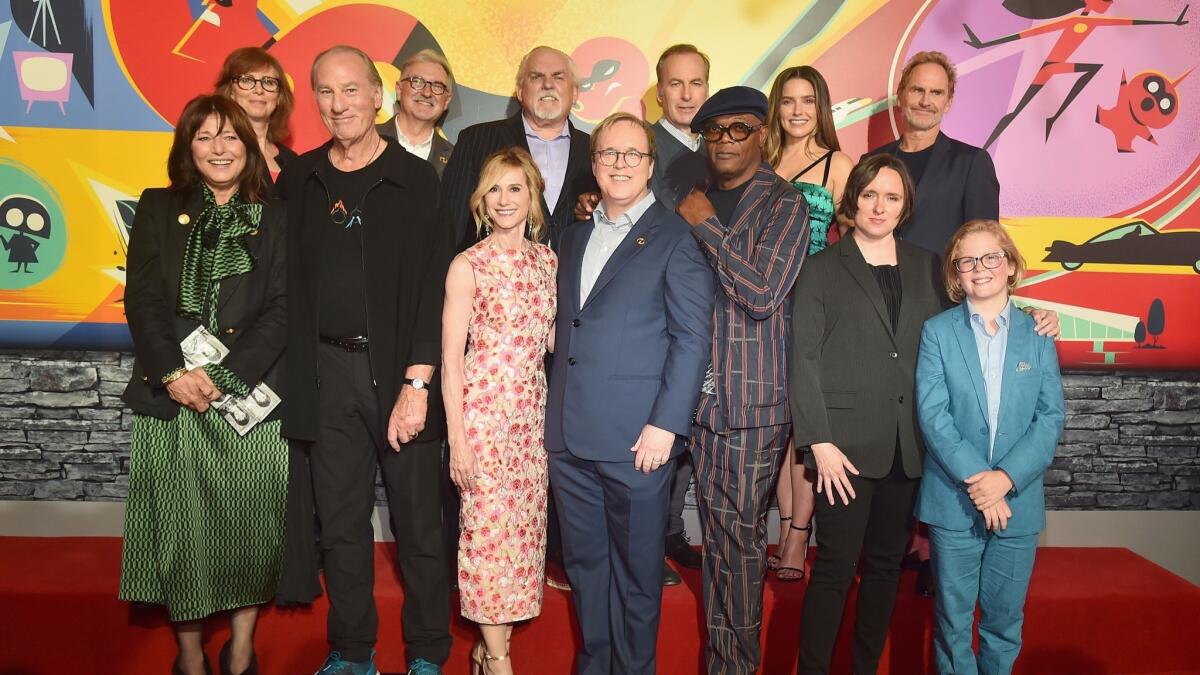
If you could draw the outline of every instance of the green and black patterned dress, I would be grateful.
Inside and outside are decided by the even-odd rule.
[[[288,452],[278,421],[262,422],[241,437],[212,407],[202,415],[183,407],[172,421],[136,414],[133,421],[125,536],[119,596],[122,600],[166,605],[171,621],[195,621],[224,610],[264,603],[274,597],[282,559]],[[219,207],[205,187],[205,208],[189,236],[182,269],[177,314],[200,318],[211,333],[220,335],[215,308],[221,280],[251,271],[254,264],[241,239],[260,223],[262,205],[242,203],[237,196]],[[251,387],[221,365],[204,367],[212,380],[223,392],[245,395]]]
[[[836,219],[833,195],[826,186],[829,176],[833,151],[827,152],[788,181],[803,194],[809,206],[809,223],[811,232],[808,255],[812,255],[824,249],[831,243],[831,231],[836,231]],[[817,184],[799,180],[800,177],[824,161],[824,171],[821,184]]]

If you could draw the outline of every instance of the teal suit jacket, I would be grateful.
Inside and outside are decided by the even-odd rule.
[[[966,530],[982,523],[982,514],[972,505],[964,479],[983,470],[1002,469],[1012,478],[1015,487],[1006,498],[1013,514],[1001,536],[1019,536],[1039,533],[1045,526],[1043,476],[1052,461],[1065,418],[1064,397],[1054,340],[1035,334],[1034,321],[1022,311],[1012,311],[1004,363],[998,426],[991,461],[988,456],[989,432],[985,387],[967,306],[966,302],[929,319],[923,327],[916,377],[918,415],[927,448],[916,516],[923,522],[952,530]]]

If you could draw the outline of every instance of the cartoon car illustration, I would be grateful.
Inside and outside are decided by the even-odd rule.
[[[1195,272],[1200,273],[1200,230],[1175,230],[1160,232],[1144,221],[1138,220],[1117,226],[1079,244],[1056,239],[1045,249],[1049,253],[1042,261],[1060,263],[1065,270],[1074,271],[1086,263],[1169,266],[1181,265],[1191,267]]]

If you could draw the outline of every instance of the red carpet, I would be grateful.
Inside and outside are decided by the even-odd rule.
[[[1027,607],[1024,649],[1016,667],[1018,673],[1082,675],[1093,673],[1200,673],[1200,589],[1125,549],[1040,549]],[[0,675],[57,675],[65,673],[154,675],[168,673],[175,644],[162,611],[132,607],[117,600],[121,540],[113,538],[0,538]],[[264,610],[259,626],[257,645],[263,675],[310,674],[325,656],[325,604],[321,601],[310,610]],[[521,674],[569,674],[576,632],[567,594],[548,588],[542,616],[515,630],[513,642],[514,664]],[[659,645],[659,672],[667,675],[700,673],[699,573],[684,573],[684,585],[665,589]],[[905,574],[880,672],[895,675],[930,672],[931,602],[913,596],[913,573]],[[766,594],[764,674],[792,673],[798,638],[798,616],[805,585],[770,582]],[[399,586],[388,546],[378,545],[377,588],[381,618],[379,667],[386,672],[403,672]],[[455,642],[447,674],[467,673],[467,652],[475,637],[469,625],[459,622],[453,626]],[[849,612],[845,621],[834,672],[843,674],[849,670]],[[213,662],[229,631],[222,625],[205,642]]]

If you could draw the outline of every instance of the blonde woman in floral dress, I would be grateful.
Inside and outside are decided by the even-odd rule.
[[[546,224],[540,206],[544,183],[530,155],[521,148],[500,150],[487,158],[469,204],[483,240],[455,258],[448,271],[443,318],[443,392],[447,415],[451,478],[461,491],[459,581],[462,616],[480,624],[482,639],[472,651],[473,673],[511,674],[508,646],[512,623],[539,615],[542,601],[547,495],[547,459],[543,441],[546,388],[544,356],[553,349],[553,324],[556,308],[555,284],[557,259],[548,246],[538,243]]]

